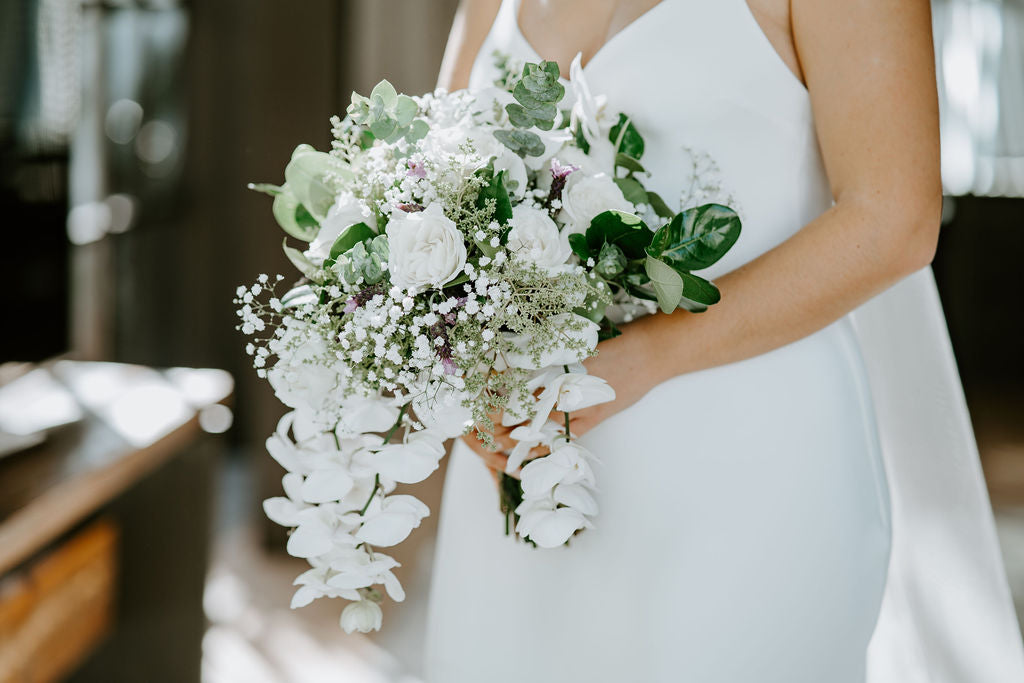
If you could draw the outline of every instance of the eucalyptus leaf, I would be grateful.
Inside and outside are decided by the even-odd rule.
[[[539,156],[544,153],[545,147],[539,136],[535,133],[525,130],[496,130],[493,134],[499,141],[511,150],[521,156]]]
[[[615,244],[623,251],[628,258],[642,258],[645,254],[645,250],[651,242],[653,234],[646,224],[636,215],[618,211],[606,211],[595,216],[585,234],[588,247],[591,254],[598,253],[604,243]]]
[[[648,194],[640,182],[632,177],[614,178],[615,184],[620,188],[626,200],[635,205],[648,203]]]
[[[394,110],[394,115],[398,126],[403,128],[409,125],[418,112],[418,107],[413,99],[406,95],[399,95]]]
[[[292,247],[287,244],[287,237],[282,244],[283,251],[291,263],[306,277],[312,279],[319,271],[318,267],[311,262],[298,250]]]
[[[386,80],[382,80],[374,87],[370,94],[371,101],[376,97],[380,98],[386,108],[394,108],[397,102],[398,96],[397,92],[391,83]]]
[[[388,117],[385,117],[372,121],[369,126],[370,131],[377,139],[385,139],[391,136],[398,128],[397,121]]]
[[[422,119],[415,119],[410,125],[405,135],[406,140],[411,143],[413,143],[425,137],[429,131],[429,124]]]
[[[646,270],[656,294],[659,306],[664,313],[671,313],[676,309],[682,296],[684,287],[681,275],[669,265],[648,255],[645,265]]]
[[[699,270],[714,264],[729,251],[739,237],[741,229],[740,219],[732,209],[718,204],[706,204],[680,213],[669,223],[656,232],[648,250],[650,255],[663,260],[679,270]]]

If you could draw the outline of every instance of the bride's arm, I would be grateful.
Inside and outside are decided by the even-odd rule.
[[[784,243],[718,280],[723,300],[704,314],[654,315],[629,324],[623,336],[601,343],[599,355],[586,363],[591,372],[610,381],[617,391],[617,401],[580,412],[572,430],[581,433],[642,397],[651,387],[674,376],[745,359],[790,343],[823,328],[895,282],[930,263],[936,246],[941,207],[937,102],[928,0],[792,0],[795,40],[809,90],[821,149],[836,204]]]
[[[467,87],[472,64],[485,39],[502,0],[461,0],[456,13],[445,50],[439,74],[437,86],[452,91]]]

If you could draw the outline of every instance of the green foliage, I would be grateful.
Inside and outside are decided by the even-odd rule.
[[[646,224],[639,217],[629,213],[617,211],[605,211],[595,217],[586,231],[586,241],[590,256],[599,255],[602,247],[605,243],[616,245],[629,259],[642,258],[645,254],[645,249],[650,244],[653,234]]]
[[[615,184],[620,188],[626,200],[633,204],[648,204],[648,194],[641,183],[631,175],[626,177],[614,179]]]
[[[356,285],[361,277],[365,285],[375,285],[383,279],[386,271],[385,266],[389,256],[389,249],[387,237],[383,235],[378,235],[370,239],[358,242],[344,253],[338,255],[333,268],[345,282],[351,285]]]
[[[557,117],[557,106],[564,96],[565,90],[559,80],[559,70],[556,63],[544,61],[540,63],[526,63],[522,73],[511,92],[516,101],[505,106],[510,121],[518,130],[510,131],[498,130],[493,134],[504,145],[521,156],[540,156],[545,149],[540,137],[528,129],[535,128],[546,131],[551,130]]]
[[[543,154],[545,149],[544,145],[540,138],[537,134],[527,130],[515,130],[511,131],[503,130],[495,130],[494,135],[496,139],[512,151],[521,156],[539,156]]]
[[[599,276],[608,279],[613,278],[623,272],[627,265],[627,259],[621,248],[619,248],[616,244],[605,243],[601,246],[598,258],[596,262],[595,271]]]
[[[373,238],[377,235],[366,223],[362,222],[351,225],[344,229],[332,245],[328,260],[328,266],[336,261],[339,256],[347,252],[359,243]]]
[[[661,196],[655,192],[647,191],[647,202],[658,216],[664,218],[672,218],[674,213]]]
[[[716,204],[706,204],[683,212],[674,217],[672,221],[657,231],[647,251],[649,255],[664,261],[679,271],[699,270],[713,265],[734,245],[740,234],[741,224],[738,215],[730,208]]]
[[[477,198],[477,208],[485,208],[489,201],[493,201],[494,207],[493,220],[504,226],[512,216],[512,208],[508,192],[505,185],[506,177],[506,172],[502,170],[495,174],[489,166],[479,170],[476,174],[484,180],[484,184],[480,189]]]
[[[275,219],[284,231],[289,235],[305,242],[311,242],[316,236],[319,230],[319,224],[299,202],[286,182],[280,189],[280,191],[274,199],[272,210]]]
[[[669,265],[648,255],[645,265],[645,270],[656,293],[659,306],[664,313],[671,313],[676,309],[681,299],[684,287],[682,277]]]
[[[347,113],[353,122],[365,127],[372,138],[383,140],[390,144],[404,138],[411,142],[421,139],[428,131],[428,126],[425,121],[415,118],[419,111],[415,101],[411,97],[397,93],[394,87],[386,80],[382,80],[373,89],[368,98],[353,91]],[[361,139],[360,144],[366,148],[365,139]]]
[[[297,202],[303,206],[317,222],[323,220],[334,201],[336,189],[328,178],[339,164],[328,154],[319,152],[308,145],[299,145],[294,151],[290,161],[285,170],[285,184]]]
[[[616,154],[624,154],[636,160],[642,159],[644,151],[644,140],[628,116],[620,113],[616,124],[609,130],[609,139],[615,146]]]

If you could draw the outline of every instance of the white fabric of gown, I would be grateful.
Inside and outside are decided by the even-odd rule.
[[[722,683],[1001,683],[1024,680],[1024,660],[969,422],[934,284],[927,268],[825,329],[778,350],[734,364],[673,378],[581,439],[597,456],[600,512],[595,525],[563,548],[539,551],[505,536],[494,485],[483,463],[460,443],[453,449],[443,497],[428,628],[426,664],[429,683],[599,683],[620,681]],[[647,141],[643,162],[652,175],[647,185],[671,202],[681,194],[690,162],[686,148],[707,152],[715,161],[743,219],[744,233],[729,255],[705,273],[713,279],[783,242],[833,202],[819,153],[808,93],[775,53],[743,0],[664,0],[609,40],[583,69],[592,91],[608,95],[611,108],[628,112]],[[518,0],[505,0],[472,70],[471,88],[491,86],[495,49],[525,61],[540,59],[517,28]]]

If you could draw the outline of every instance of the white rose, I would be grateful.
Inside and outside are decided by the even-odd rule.
[[[504,170],[508,181],[514,186],[509,194],[514,198],[520,199],[524,197],[528,182],[526,167],[522,158],[507,148],[503,146],[496,155],[493,167],[495,173]]]
[[[316,237],[310,245],[306,252],[306,256],[312,259],[324,260],[329,256],[331,247],[344,230],[352,225],[362,222],[369,226],[373,225],[370,208],[351,194],[347,193],[340,196],[335,203],[329,210],[321,225]]]
[[[435,203],[430,205],[423,211],[407,213],[396,209],[386,228],[390,248],[389,269],[392,284],[401,288],[417,290],[429,287],[438,287],[455,278],[465,266],[467,253],[464,239],[453,221],[444,215],[440,205]]]
[[[522,203],[513,208],[513,214],[510,221],[511,229],[508,235],[507,248],[518,258],[524,259],[550,271],[554,270],[565,264],[571,253],[567,243],[562,239],[557,226],[545,210],[532,208]]]
[[[382,611],[380,605],[373,601],[364,599],[357,602],[350,603],[342,612],[340,619],[340,626],[349,634],[355,632],[366,633],[379,630],[382,624]]]
[[[579,172],[574,172],[569,177],[562,195],[562,210],[560,217],[567,226],[567,230],[572,233],[581,233],[586,231],[594,217],[605,211],[614,210],[632,213],[635,209],[625,198],[621,190],[609,176],[603,173],[591,177]]]

